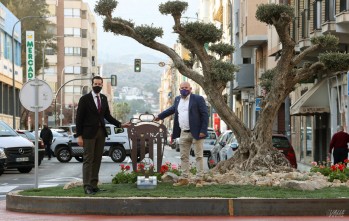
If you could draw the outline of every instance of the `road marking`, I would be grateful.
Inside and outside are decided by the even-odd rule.
[[[5,193],[9,192],[14,189],[18,187],[19,186],[0,186],[0,191],[1,193]]]

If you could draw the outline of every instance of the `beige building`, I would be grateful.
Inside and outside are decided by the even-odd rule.
[[[97,28],[95,18],[87,3],[80,0],[45,0],[49,6],[50,14],[56,16],[48,19],[54,24],[47,30],[55,36],[50,40],[54,43],[57,43],[57,49],[56,53],[49,45],[45,49],[45,57],[47,64],[43,70],[44,78],[52,88],[57,99],[55,106],[46,112],[45,123],[48,119],[50,125],[53,126],[56,124],[66,124],[73,123],[75,118],[74,114],[79,98],[90,91],[91,87],[91,80],[92,76],[100,74],[97,62]],[[58,116],[65,118],[54,121],[55,110]]]
[[[308,164],[313,161],[321,161],[326,160],[329,144],[331,137],[336,131],[337,125],[343,125],[347,132],[349,123],[348,108],[348,92],[347,73],[338,73],[328,76],[320,72],[306,84],[301,84],[291,95],[292,105],[290,109],[291,116],[291,124],[292,142],[296,151],[297,159],[301,162]],[[339,51],[349,53],[349,2],[345,0],[335,1],[323,1],[317,0],[313,1],[297,0],[290,0],[295,9],[296,18],[294,21],[291,33],[297,44],[296,51],[302,51],[311,45],[310,41],[311,37],[329,34],[336,35],[339,39]],[[314,54],[305,58],[311,61],[317,60],[318,54]]]

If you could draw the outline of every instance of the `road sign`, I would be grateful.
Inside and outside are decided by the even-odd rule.
[[[40,112],[47,109],[52,103],[53,97],[53,93],[51,87],[44,81],[36,79],[37,80],[32,80],[25,83],[20,91],[19,97],[22,104],[26,109],[30,111],[35,112],[36,108],[35,101],[35,90],[37,86],[38,88],[38,111]]]
[[[262,98],[256,98],[255,101],[255,109],[256,111],[260,111],[261,109],[260,105],[261,99]]]

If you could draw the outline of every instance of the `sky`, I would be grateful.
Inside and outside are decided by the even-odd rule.
[[[159,4],[166,2],[168,2],[163,0],[118,0],[118,4],[113,14],[114,17],[120,17],[126,20],[132,19],[137,26],[142,24],[153,25],[155,27],[162,27],[164,31],[164,34],[162,38],[157,38],[156,40],[167,45],[172,47],[176,43],[177,35],[172,33],[173,19],[171,15],[162,15],[158,9]],[[147,54],[161,57],[168,59],[166,55],[144,46],[140,44],[131,38],[104,32],[102,24],[102,17],[97,15],[96,16],[97,26],[98,34],[97,32],[98,62],[100,64],[111,62],[117,62],[118,57],[130,56],[130,64],[133,64],[134,58],[137,58],[143,54]],[[196,14],[199,8],[199,0],[187,0],[189,6],[184,16],[193,19],[197,17]],[[82,0],[89,4],[90,9],[94,14],[94,7],[97,1],[95,0]]]

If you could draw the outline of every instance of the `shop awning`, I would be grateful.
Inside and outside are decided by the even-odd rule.
[[[327,81],[326,79],[315,85],[309,90],[292,105],[291,104],[290,110],[290,114],[293,115],[311,115],[325,113],[330,113],[329,99]]]

